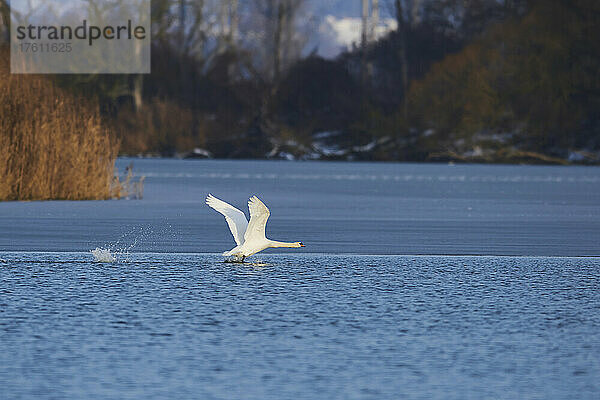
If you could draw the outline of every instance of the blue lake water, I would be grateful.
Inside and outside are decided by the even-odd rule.
[[[145,199],[134,201],[0,203],[0,398],[5,399],[161,399],[166,398],[243,399],[596,399],[600,390],[600,262],[600,192],[600,168],[553,167],[222,161],[133,160],[135,171],[146,176]],[[234,245],[223,218],[203,204],[208,191],[243,208],[249,195],[258,194],[272,210],[267,232],[274,239],[305,242],[306,248],[262,252],[249,264],[226,264],[218,254]],[[89,249],[104,247],[123,251],[113,263],[95,263]],[[132,160],[118,160],[121,169]]]
[[[218,255],[137,253],[115,264],[90,263],[86,253],[3,253],[0,325],[0,397],[5,399],[36,398],[158,399],[173,398],[232,399],[401,399],[597,399],[600,388],[600,259],[591,258],[546,258],[314,255],[265,255],[260,266],[225,264]]]

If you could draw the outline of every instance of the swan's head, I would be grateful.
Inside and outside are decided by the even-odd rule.
[[[296,242],[297,247],[305,247],[305,245],[301,242]]]

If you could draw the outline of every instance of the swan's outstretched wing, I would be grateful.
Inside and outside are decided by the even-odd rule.
[[[244,236],[245,241],[254,238],[262,239],[265,238],[265,230],[267,221],[271,213],[264,203],[255,196],[254,196],[249,199],[248,206],[250,213],[250,220]]]
[[[244,243],[244,235],[247,229],[248,222],[244,213],[231,205],[209,194],[206,199],[206,204],[215,210],[224,215],[235,241],[238,246]]]

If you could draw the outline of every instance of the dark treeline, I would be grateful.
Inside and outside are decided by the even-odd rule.
[[[298,0],[239,0],[217,1],[154,0],[153,7],[152,73],[148,75],[69,76],[56,78],[71,90],[99,97],[102,112],[121,140],[122,154],[190,154],[232,158],[266,158],[385,160],[444,160],[490,162],[597,162],[600,146],[600,50],[596,42],[600,36],[600,4],[594,0],[379,0],[380,7],[387,6],[396,19],[397,29],[376,40],[368,35],[366,24],[361,42],[332,60],[302,53],[308,32],[316,26],[306,18],[306,3]]]

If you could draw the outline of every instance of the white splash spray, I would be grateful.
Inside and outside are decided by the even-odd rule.
[[[112,253],[109,249],[100,248],[96,248],[96,249],[90,251],[94,257],[95,261],[98,262],[104,262],[111,263],[117,261],[116,253]]]
[[[94,257],[95,262],[103,262],[107,263],[120,262],[126,262],[130,261],[131,251],[140,245],[145,246],[147,251],[160,246],[164,247],[168,242],[172,246],[177,243],[180,236],[173,229],[172,225],[165,219],[156,232],[154,227],[150,226],[143,226],[133,227],[122,234],[116,241],[107,243],[90,251]]]

